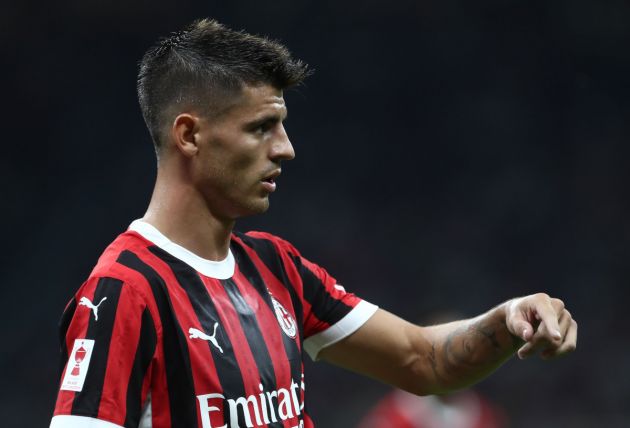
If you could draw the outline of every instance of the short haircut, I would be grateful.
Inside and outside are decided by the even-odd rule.
[[[229,29],[215,20],[203,19],[194,22],[183,30],[162,39],[147,51],[141,60],[137,83],[138,96],[143,116],[158,153],[163,145],[164,134],[178,113],[192,107],[208,115],[220,110],[230,96],[240,92],[244,85],[268,84],[278,89],[285,89],[300,83],[311,73],[306,63],[293,58],[285,46],[267,38]]]

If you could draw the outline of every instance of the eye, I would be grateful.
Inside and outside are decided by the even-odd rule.
[[[256,126],[255,131],[257,133],[265,133],[271,130],[274,126],[276,122],[277,121],[272,120],[268,120]]]
[[[267,133],[275,128],[280,121],[280,119],[275,117],[267,118],[260,121],[252,124],[249,128],[249,132],[258,135],[262,135]]]

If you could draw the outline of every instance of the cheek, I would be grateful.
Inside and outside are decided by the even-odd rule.
[[[205,176],[210,186],[221,188],[224,193],[231,193],[245,191],[256,183],[261,173],[260,168],[257,167],[258,163],[256,158],[247,153],[231,153],[227,155],[218,155],[208,160]]]
[[[255,160],[260,155],[260,144],[255,138],[243,138],[241,139],[232,141],[226,146],[223,149],[226,158],[230,158],[234,165],[242,167],[247,165]]]
[[[264,173],[265,165],[261,142],[251,138],[247,138],[242,135],[227,134],[209,141],[200,159],[200,163],[203,170],[205,184],[214,187],[219,186],[225,191],[230,192],[229,188],[236,189],[241,189],[252,186],[254,181],[258,181],[260,174]]]
[[[252,149],[248,148],[248,150],[243,150],[235,151],[231,153],[223,159],[223,165],[220,165],[227,174],[244,178],[248,178],[255,177],[262,173],[259,153]]]

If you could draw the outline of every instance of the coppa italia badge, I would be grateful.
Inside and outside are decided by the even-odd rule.
[[[280,302],[278,302],[272,295],[271,299],[273,304],[276,317],[280,326],[285,334],[289,337],[293,339],[296,337],[296,333],[297,329],[295,320],[292,316],[284,307]]]
[[[94,344],[94,340],[88,339],[75,339],[75,340],[72,352],[68,361],[63,381],[60,389],[78,392],[81,391],[84,383],[92,354]]]

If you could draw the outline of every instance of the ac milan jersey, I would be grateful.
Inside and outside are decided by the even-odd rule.
[[[166,428],[313,427],[305,407],[305,390],[302,357],[304,350],[315,360],[321,349],[338,341],[355,331],[376,311],[376,307],[345,291],[325,270],[307,260],[289,243],[265,232],[233,233],[228,258],[220,262],[205,260],[170,241],[155,228],[141,221],[136,221],[107,248],[89,277],[66,307],[60,325],[61,351],[60,386],[51,428],[92,428],[141,427]]]

